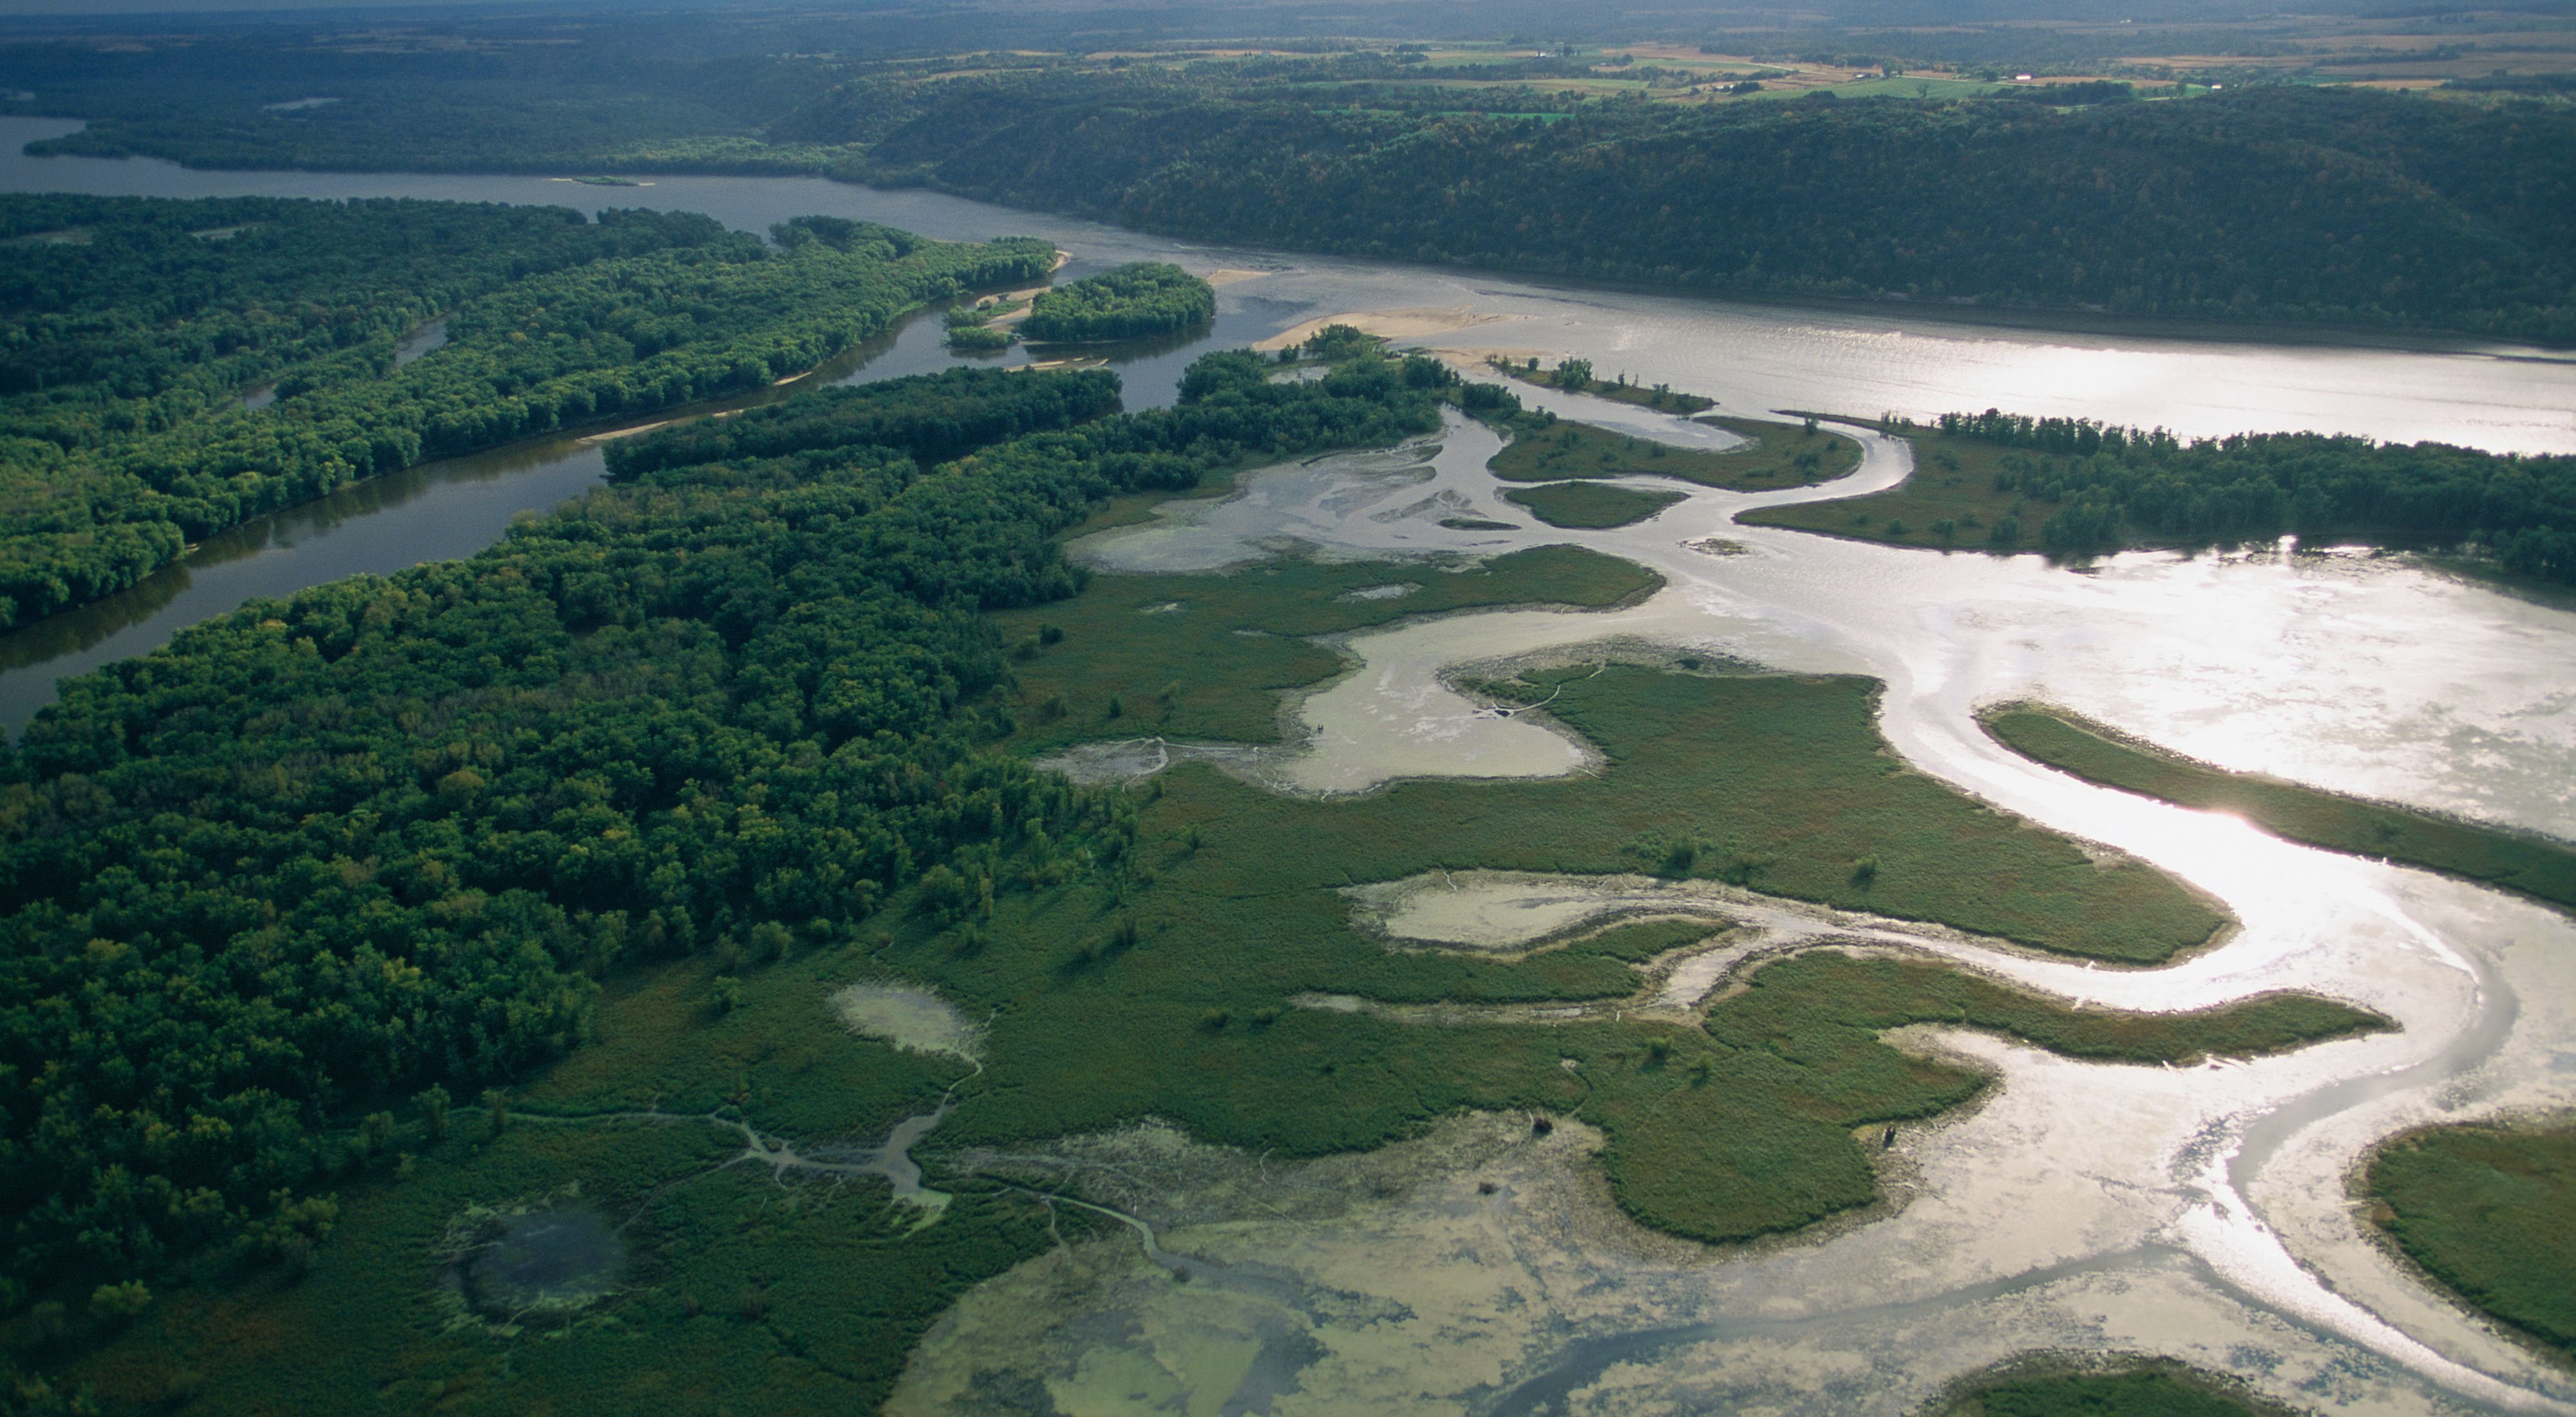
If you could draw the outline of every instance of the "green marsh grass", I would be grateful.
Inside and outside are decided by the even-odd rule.
[[[2106,1365],[2084,1360],[2043,1358],[2014,1363],[1999,1371],[1970,1380],[1935,1408],[1936,1417],[2288,1417],[2289,1410],[2253,1397],[2234,1381],[2163,1359],[2131,1359]]]
[[[1662,587],[1662,577],[1631,563],[1575,547],[1551,546],[1517,552],[1476,565],[1430,562],[1354,565],[1291,559],[1266,561],[1222,575],[1103,575],[1075,600],[992,617],[1015,648],[1017,743],[1039,749],[1071,742],[1155,733],[1194,741],[1277,742],[1280,694],[1338,673],[1343,657],[1308,638],[1359,630],[1411,616],[1508,605],[1549,604],[1599,609],[1638,600]],[[1353,598],[1353,593],[1410,587],[1401,595]],[[1057,644],[1043,642],[1049,625],[1063,632]],[[1106,713],[1113,698],[1122,711],[1115,720]]]
[[[2375,1219],[2408,1256],[2470,1303],[2564,1355],[2576,1356],[2576,1128],[2562,1124],[2546,1130],[2474,1126],[2437,1127],[2402,1135],[2382,1145],[2370,1161],[2365,1180]]]
[[[1503,498],[1526,509],[1546,524],[1562,528],[1601,529],[1625,526],[1648,518],[1683,500],[1686,494],[1632,489],[1590,482],[1574,481],[1505,489]]]
[[[2042,550],[2040,532],[2056,504],[2030,501],[2018,492],[1997,492],[1995,482],[2004,455],[2016,451],[1994,443],[1918,430],[1906,435],[1914,456],[1914,471],[1896,487],[1866,495],[1752,510],[1739,517],[1743,524],[1784,527],[1847,539],[1932,549],[2013,552]]]
[[[1801,426],[1736,418],[1710,417],[1699,419],[1750,439],[1750,445],[1719,453],[1683,448],[1575,422],[1561,421],[1544,428],[1516,427],[1514,439],[1487,463],[1489,471],[1504,481],[1533,482],[1655,475],[1728,490],[1760,491],[1832,480],[1855,470],[1862,459],[1859,444],[1847,435],[1820,428],[1812,433]]]

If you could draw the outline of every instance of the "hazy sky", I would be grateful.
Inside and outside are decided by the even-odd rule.
[[[410,10],[437,13],[525,8],[540,5],[555,9],[596,9],[647,8],[658,10],[695,7],[658,0],[623,7],[612,0],[572,0],[410,0],[0,0],[0,17],[41,16],[93,16],[182,13],[195,17],[224,12],[269,12],[364,9],[369,11]]]

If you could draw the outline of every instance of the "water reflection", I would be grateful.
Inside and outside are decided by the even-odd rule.
[[[2576,616],[2420,573],[2396,558],[2135,553],[2075,577],[2032,557],[1940,556],[1733,525],[1736,510],[1821,493],[1701,491],[1648,524],[1603,533],[1449,528],[1445,505],[1486,505],[1477,431],[1453,423],[1438,448],[1293,469],[1206,514],[1088,548],[1108,563],[1200,562],[1287,537],[1375,555],[1580,543],[1656,567],[1672,587],[1646,604],[1598,617],[1492,612],[1354,638],[1361,669],[1303,706],[1316,730],[1292,786],[1352,791],[1403,773],[1561,773],[1580,748],[1534,724],[1483,716],[1437,683],[1446,666],[1627,636],[1794,669],[1869,673],[1886,682],[1881,726],[1905,762],[1998,805],[2173,870],[2226,900],[2244,929],[2226,945],[2166,971],[2106,971],[1917,931],[1911,943],[2077,1001],[2171,1009],[2291,987],[2351,998],[2399,1019],[2404,1030],[2258,1061],[2187,1069],[2100,1067],[1949,1029],[1906,1030],[1903,1042],[1979,1062],[2002,1079],[1980,1108],[1906,1137],[1899,1212],[1819,1238],[1715,1257],[1622,1227],[1575,1127],[1547,1147],[1495,1133],[1464,1152],[1348,1158],[1349,1169],[1417,1165],[1329,1224],[1254,1213],[1162,1235],[1165,1247],[1250,1276],[1241,1294],[1324,1293],[1299,1352],[1306,1394],[1356,1410],[1444,1409],[1907,1411],[1949,1375],[2036,1346],[2162,1351],[2232,1371],[2300,1404],[2364,1411],[2570,1409],[2576,1386],[2432,1295],[2372,1244],[2344,1195],[2346,1170],[2373,1138],[2428,1121],[2576,1106],[2576,929],[2564,916],[2452,881],[2296,848],[2222,819],[2108,792],[2004,753],[1975,726],[1974,709],[1999,697],[2040,695],[2204,759],[2576,837]],[[1718,397],[1729,414],[1790,407],[1921,413],[1996,405],[2207,433],[2302,427],[2528,451],[2576,451],[2576,364],[2462,341],[2371,347],[1985,327],[1875,313],[1784,309],[1196,246],[917,192],[877,192],[804,179],[678,178],[608,197],[527,178],[186,172],[166,164],[22,159],[13,147],[47,124],[0,119],[0,188],[638,203],[707,211],[748,230],[803,212],[842,212],[952,238],[1035,230],[1076,253],[1069,277],[1132,258],[1269,271],[1223,290],[1211,343],[1242,343],[1321,313],[1455,304],[1504,318],[1435,345],[1585,355],[1601,368]],[[149,647],[180,623],[332,576],[473,551],[523,509],[574,495],[597,475],[597,450],[564,442],[414,471],[224,537],[134,594],[0,640],[0,712],[21,723],[60,674]],[[961,1304],[915,1368],[1043,1363],[1068,1289],[1002,1278]],[[1173,1286],[1158,1269],[1147,1286],[1103,1285],[1085,1321],[1173,1337],[1156,1362],[1230,1353],[1208,1285]],[[881,377],[945,366],[936,320],[914,320],[830,377]],[[1196,344],[1122,351],[1132,406],[1162,399]],[[1888,485],[1905,474],[1904,446],[1863,433],[1868,459],[1834,494]],[[1743,551],[1717,558],[1690,548],[1717,535]],[[1261,1200],[1267,1164],[1237,1188]]]
[[[1418,1316],[1382,1338],[1314,1319],[1306,1390],[1424,1410],[1904,1412],[1949,1376],[2034,1346],[2152,1350],[2233,1372],[2303,1405],[2358,1411],[2576,1411],[2576,1384],[2428,1290],[2373,1242],[2345,1192],[2348,1169],[2375,1139],[2411,1124],[2576,1105],[2576,928],[2560,913],[2426,874],[2300,848],[2221,817],[2107,791],[2001,751],[1974,723],[1980,703],[2043,693],[2189,751],[2576,836],[2562,764],[2576,748],[2576,615],[2480,592],[2384,557],[2126,555],[2078,577],[2031,557],[1939,556],[1731,524],[1742,507],[1886,484],[1905,474],[1904,446],[1862,431],[1866,460],[1845,485],[1747,496],[1703,489],[1659,520],[1611,531],[1458,534],[1384,512],[1421,492],[1388,490],[1385,455],[1347,455],[1257,474],[1177,534],[1146,526],[1103,535],[1079,548],[1104,569],[1223,562],[1294,539],[1350,556],[1572,541],[1657,567],[1672,585],[1645,605],[1596,615],[1487,611],[1352,636],[1356,669],[1298,706],[1306,740],[1289,761],[1225,765],[1291,791],[1350,791],[1416,775],[1543,776],[1569,771],[1577,746],[1525,721],[1481,715],[1439,683],[1454,668],[1625,640],[1693,649],[1794,669],[1865,672],[1887,681],[1881,726],[1907,762],[1994,803],[2171,870],[2226,902],[2242,928],[2222,945],[2167,969],[2111,970],[1906,926],[1830,925],[1832,934],[1943,955],[2082,1005],[2193,1009],[2282,988],[2320,992],[2381,1010],[2402,1029],[2249,1062],[2166,1069],[2090,1065],[1954,1029],[1905,1029],[1906,1046],[1972,1059],[2003,1079],[1980,1107],[1907,1139],[1896,1214],[1752,1254],[1682,1255],[1609,1219],[1567,1225],[1562,1209],[1500,1205],[1472,1225],[1437,1183],[1347,1222],[1167,1232],[1165,1249],[1347,1289]],[[1181,1389],[1221,1398],[1225,1370],[1189,1361],[1215,1324],[1110,1289],[1086,1296],[1165,1331]],[[998,1280],[977,1322],[1039,1372],[1057,1352]],[[1456,425],[1415,469],[1473,497],[1484,444]],[[1673,974],[1703,989],[1746,956],[1732,943]],[[2429,720],[2478,724],[2468,756],[2409,727]],[[1711,558],[1688,547],[1719,531],[1744,553]],[[1530,1185],[1585,1185],[1572,1167]]]

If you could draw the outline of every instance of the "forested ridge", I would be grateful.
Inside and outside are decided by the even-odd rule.
[[[1080,582],[1048,538],[1109,493],[1187,486],[1247,455],[1387,440],[1433,427],[1432,398],[1373,366],[1310,384],[1266,385],[1258,361],[1235,359],[1197,370],[1183,406],[1025,435],[933,470],[916,453],[953,444],[952,424],[888,421],[918,393],[947,399],[965,378],[1018,429],[1065,423],[1096,410],[1102,374],[933,375],[835,395],[790,424],[830,454],[664,460],[469,559],[339,582],[208,621],[156,652],[69,682],[8,757],[0,810],[0,1177],[9,1308],[49,1285],[153,1279],[190,1260],[291,1254],[329,1220],[300,1197],[382,1159],[395,1126],[441,1127],[446,1106],[583,1040],[599,986],[621,963],[704,952],[729,971],[832,941],[927,872],[951,904],[1094,873],[1115,887],[1133,837],[1132,806],[1038,771],[993,747],[1009,715],[983,695],[1008,674],[1000,636],[979,611],[1063,598]],[[842,424],[891,431],[869,445],[834,442]]]
[[[2074,555],[2112,551],[2138,540],[2177,545],[2274,539],[2284,534],[2418,546],[2469,543],[2490,551],[2509,572],[2576,584],[2576,457],[2500,455],[2438,443],[2382,444],[2363,438],[2302,433],[2248,434],[2184,441],[2163,432],[2119,429],[2082,420],[2038,419],[1989,411],[1940,418],[1940,431],[2012,447],[1993,476],[1995,491],[2016,494],[2033,504],[2045,549]]]
[[[751,389],[812,367],[916,305],[962,289],[1042,277],[1053,248],[1031,240],[956,246],[840,219],[802,218],[779,227],[777,248],[697,215],[615,212],[592,224],[573,211],[427,202],[170,201],[106,198],[0,198],[0,230],[13,239],[0,297],[0,628],[128,587],[205,536],[360,478],[561,428]],[[404,332],[443,313],[446,344],[406,363],[396,349]],[[275,402],[254,409],[240,396],[271,383]]]
[[[324,83],[358,61],[311,59],[312,77],[206,88],[142,85],[137,65],[94,56],[62,101],[102,122],[39,151],[162,154],[200,165],[463,170],[807,172],[941,190],[1200,239],[1753,293],[1879,298],[2181,318],[2439,329],[2558,343],[2576,337],[2576,110],[2542,101],[2459,102],[2363,89],[2260,85],[2171,101],[2132,101],[2128,86],[2105,83],[1947,100],[1801,98],[1705,104],[1595,98],[1549,85],[1591,76],[1590,64],[1542,57],[1488,70],[1473,88],[1431,81],[1397,54],[1268,55],[1122,67],[995,53],[904,61],[822,60],[790,54],[624,60],[578,75],[489,61],[468,80]],[[332,105],[277,113],[249,100],[257,94],[331,93]]]
[[[1437,90],[1272,87],[1096,74],[1006,74],[909,88],[882,79],[853,84],[772,126],[778,142],[860,144],[852,173],[1198,238],[1740,291],[1909,298],[2176,317],[2432,327],[2555,341],[2576,340],[2576,113],[2535,104],[2474,107],[2369,91],[2269,88],[2177,101],[2057,109],[2024,102],[1805,101],[1708,107],[1592,102],[1555,115],[1439,111]]]

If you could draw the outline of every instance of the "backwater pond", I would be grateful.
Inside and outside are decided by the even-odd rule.
[[[1905,475],[1905,447],[1860,429],[1864,466],[1834,487],[1746,495],[1702,489],[1648,521],[1609,531],[1556,531],[1508,514],[1483,466],[1494,435],[1456,421],[1410,450],[1345,455],[1247,477],[1239,496],[1081,547],[1103,569],[1215,567],[1299,545],[1342,557],[1493,552],[1573,542],[1653,566],[1670,585],[1644,604],[1599,614],[1501,610],[1402,624],[1348,639],[1355,669],[1295,706],[1309,737],[1286,752],[1204,754],[1289,792],[1362,792],[1407,775],[1532,776],[1590,769],[1589,752],[1534,716],[1503,716],[1448,687],[1446,674],[1535,655],[1580,659],[1605,642],[1885,681],[1881,727],[1909,765],[2029,818],[2151,861],[2223,899],[2244,927],[2221,946],[2166,970],[2101,970],[1923,930],[1872,941],[1963,960],[2049,993],[2130,1008],[2192,1008],[2276,989],[2310,989],[2382,1010],[2404,1028],[2252,1062],[2163,1069],[2082,1064],[1982,1035],[1912,1028],[1913,1045],[1978,1060],[2001,1080],[1977,1108],[1900,1134],[1882,1212],[1809,1238],[1716,1254],[1635,1230],[1609,1208],[1581,1131],[1465,1117],[1387,1152],[1284,1168],[1149,1131],[1065,1142],[1065,1161],[1146,1179],[1116,1201],[1198,1268],[1182,1287],[1128,1237],[1037,1260],[978,1289],[925,1343],[896,1407],[943,1411],[969,1371],[1025,1375],[1074,1412],[1154,1389],[1195,1410],[1906,1412],[1960,1373],[2032,1347],[2158,1352],[2234,1373],[2284,1401],[2341,1412],[2576,1411],[2576,1383],[2431,1294],[2369,1241],[2345,1177],[2372,1140],[2419,1123],[2576,1107],[2576,929],[2563,914],[2428,874],[2301,849],[2220,820],[2094,788],[2001,751],[1973,722],[1980,704],[2042,696],[2198,758],[2576,838],[2576,617],[2382,557],[2294,552],[2116,556],[2078,572],[2026,558],[1905,551],[1732,523],[1742,508],[1887,485]],[[1409,343],[1454,354],[1579,354],[1599,371],[1718,398],[1722,414],[2005,408],[2209,433],[2299,427],[2526,452],[2576,451],[2576,364],[2544,352],[2445,342],[2374,345],[2010,328],[1842,309],[1768,307],[1184,243],[940,196],[793,179],[680,177],[611,192],[533,177],[194,172],[155,162],[23,158],[16,145],[67,124],[0,118],[0,188],[186,195],[405,196],[700,209],[747,230],[810,211],[868,218],[948,238],[1033,232],[1074,253],[1066,276],[1138,258],[1263,274],[1226,283],[1206,342],[1128,353],[1129,406],[1163,402],[1191,356],[1343,312],[1408,311]],[[241,529],[134,592],[0,639],[0,711],[13,731],[51,697],[54,678],[159,645],[177,628],[257,596],[470,551],[597,480],[597,446],[572,438],[414,470]],[[935,320],[916,320],[827,377],[874,378],[946,366]],[[1713,431],[1618,404],[1522,389],[1533,403],[1679,443]],[[1105,759],[1109,775],[1184,754],[1156,744]],[[1579,919],[1585,883],[1550,882],[1536,894]],[[1795,911],[1742,925],[1798,936]],[[1601,883],[1603,898],[1633,908],[1634,883]],[[1509,911],[1509,891],[1451,913]],[[1472,514],[1515,530],[1443,527]]]

